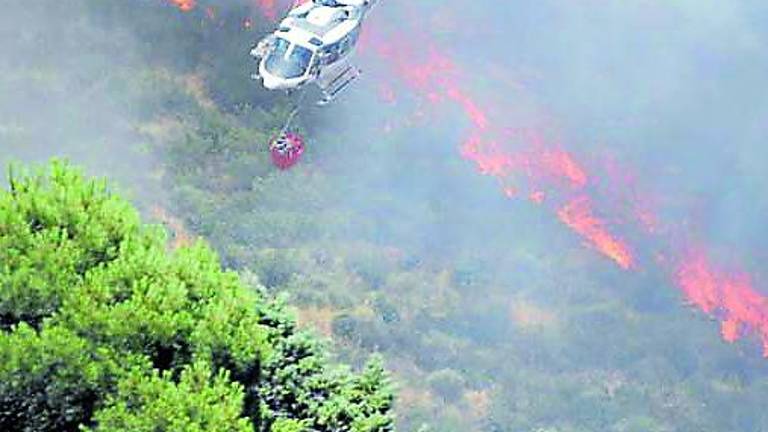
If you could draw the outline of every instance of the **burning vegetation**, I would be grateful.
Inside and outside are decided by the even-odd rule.
[[[616,233],[627,233],[643,242],[648,255],[685,249],[685,244],[669,244],[662,236],[674,231],[672,238],[685,240],[689,228],[667,223],[667,231],[659,230],[664,221],[645,205],[652,200],[637,193],[636,185],[616,181],[616,172],[590,170],[571,152],[545,138],[551,131],[506,124],[502,121],[506,107],[483,102],[474,96],[465,83],[469,81],[459,65],[432,40],[419,40],[421,32],[414,31],[402,38],[403,28],[398,26],[398,32],[368,34],[367,50],[385,61],[407,87],[437,108],[452,104],[463,114],[470,129],[460,149],[461,156],[474,164],[479,174],[497,178],[504,196],[512,200],[527,196],[530,202],[542,206],[548,198],[549,207],[560,222],[583,239],[586,245],[608,258],[623,270],[638,270],[642,268],[635,254],[640,248],[632,246]],[[687,299],[704,313],[717,317],[721,322],[721,335],[726,342],[733,342],[749,333],[757,334],[764,346],[764,354],[768,358],[768,299],[753,287],[750,277],[741,273],[731,274],[717,269],[700,252],[691,256],[685,255],[676,258],[683,263],[676,271],[661,267],[656,270],[670,274],[670,283],[679,288]],[[397,98],[389,85],[383,95],[387,102]],[[430,47],[426,54],[416,51],[416,47]],[[626,168],[613,164],[610,168],[620,172]],[[600,206],[597,202],[620,203]]]
[[[370,351],[381,351],[403,385],[399,416],[404,430],[417,430],[426,419],[441,431],[486,430],[768,430],[768,416],[742,417],[762,403],[760,369],[768,366],[754,351],[760,341],[766,351],[766,307],[759,276],[745,272],[748,262],[723,264],[727,252],[693,234],[704,218],[691,212],[691,193],[673,193],[678,181],[645,179],[641,163],[682,163],[676,155],[660,154],[641,159],[661,144],[651,143],[633,159],[621,132],[614,145],[591,145],[595,125],[572,111],[571,103],[516,82],[518,58],[500,59],[497,65],[480,65],[476,58],[497,61],[492,53],[461,48],[462,39],[473,43],[476,32],[459,38],[442,35],[427,22],[411,28],[410,14],[430,8],[417,2],[385,5],[365,32],[360,46],[366,73],[362,86],[324,114],[302,118],[301,127],[321,145],[307,147],[307,158],[285,173],[272,166],[295,162],[302,146],[267,144],[292,100],[276,93],[260,92],[248,78],[246,50],[270,25],[263,17],[281,17],[287,2],[198,0],[194,3],[162,0],[128,18],[122,3],[105,22],[130,25],[141,41],[139,65],[119,71],[126,80],[109,79],[109,91],[95,90],[119,98],[126,87],[142,92],[141,141],[159,166],[151,174],[162,184],[167,214],[156,214],[174,233],[179,246],[200,235],[213,244],[226,267],[239,270],[249,282],[290,296],[304,324],[337,341],[341,360],[356,363]],[[456,1],[436,6],[442,27],[458,26]],[[531,67],[541,69],[538,85],[562,88],[535,59]],[[158,77],[144,58],[160,59],[173,79]],[[720,390],[729,392],[721,401],[737,408],[702,406],[719,397]],[[680,297],[692,307],[694,320],[677,308]],[[544,112],[551,105],[562,121]],[[113,72],[101,66],[95,76]]]
[[[455,106],[465,117],[470,129],[459,150],[461,156],[474,164],[479,174],[497,178],[504,196],[510,199],[528,198],[531,203],[547,206],[562,224],[584,240],[585,244],[609,259],[622,270],[639,270],[641,266],[635,254],[639,248],[630,245],[616,233],[631,233],[633,238],[644,236],[644,244],[657,245],[646,251],[649,255],[663,251],[686,249],[684,245],[667,245],[659,233],[660,217],[641,205],[642,196],[633,195],[636,202],[625,203],[630,209],[595,204],[609,201],[626,191],[618,189],[622,184],[610,184],[611,176],[608,172],[591,171],[571,152],[545,138],[551,131],[506,124],[501,119],[506,107],[481,102],[466,85],[467,77],[458,63],[434,41],[415,31],[408,33],[407,27],[398,27],[398,32],[384,33],[379,28],[364,33],[362,52],[382,60],[413,93],[435,107]],[[671,274],[671,281],[689,301],[703,312],[721,319],[721,331],[724,341],[733,342],[749,332],[759,334],[768,358],[768,324],[767,299],[753,287],[749,277],[741,274],[731,275],[718,270],[699,252],[690,256],[677,257],[682,263],[677,270],[659,269]],[[254,3],[268,19],[275,20],[280,6],[288,7],[291,2],[281,5],[274,0],[259,0]],[[395,103],[398,97],[393,83],[384,83],[380,86],[380,97],[387,103]],[[182,10],[190,12],[196,5],[195,0],[168,0]],[[600,189],[597,184],[607,184],[612,187]],[[631,218],[617,216],[625,214],[633,214]],[[673,238],[686,238],[684,233]],[[415,47],[429,47],[418,51]]]
[[[177,7],[182,11],[186,12],[190,11],[195,8],[196,4],[196,0],[167,0],[171,3]]]

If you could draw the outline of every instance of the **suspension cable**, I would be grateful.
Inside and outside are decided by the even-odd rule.
[[[298,114],[302,106],[303,101],[306,94],[306,88],[302,89],[300,94],[293,109],[289,114],[282,128],[281,128],[279,136],[283,136],[287,131],[291,125],[293,121]]]

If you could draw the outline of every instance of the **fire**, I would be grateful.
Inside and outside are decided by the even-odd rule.
[[[622,269],[631,269],[634,265],[634,261],[633,256],[627,245],[610,234],[602,221],[594,215],[593,207],[589,199],[585,197],[580,197],[569,202],[558,211],[558,217],[564,224],[572,229],[586,239],[590,245],[606,256],[610,258],[619,265]]]
[[[461,154],[464,158],[474,162],[481,174],[490,175],[501,178],[505,177],[513,170],[516,165],[514,158],[503,150],[496,141],[487,142],[482,140],[482,136],[478,134],[474,134],[463,143],[461,150]]]
[[[186,12],[190,11],[195,8],[196,4],[196,0],[168,0],[182,11]]]
[[[277,0],[255,0],[256,7],[260,9],[264,15],[264,16],[273,21],[277,19]],[[179,8],[181,11],[188,12],[194,9],[197,4],[197,0],[166,0],[169,2]],[[299,5],[305,2],[305,0],[296,0],[293,6]],[[208,7],[207,12],[209,15],[213,13],[213,9]]]
[[[529,196],[529,200],[534,203],[537,204],[541,204],[545,201],[546,195],[543,191],[533,191]]]
[[[536,204],[543,204],[545,196],[552,194],[567,197],[575,191],[583,191],[589,184],[589,174],[571,153],[557,146],[548,144],[541,133],[534,130],[498,131],[492,125],[488,110],[460,84],[466,81],[460,69],[448,56],[433,45],[429,49],[426,57],[420,62],[418,53],[412,51],[414,46],[430,46],[430,44],[412,43],[395,39],[378,39],[369,35],[365,41],[380,57],[387,60],[400,78],[411,88],[435,105],[444,105],[446,101],[454,104],[463,113],[472,130],[460,149],[461,156],[474,163],[479,173],[499,178],[504,195],[511,199],[517,196],[518,185],[510,184],[509,177],[521,178],[527,181],[529,199]],[[605,222],[596,217],[590,200],[582,195],[580,199],[571,201],[557,212],[558,218],[568,227],[583,237],[598,251],[611,259],[624,269],[632,269],[634,260],[629,247],[609,233]]]
[[[607,222],[599,217],[591,195],[591,179],[594,175],[585,168],[571,152],[547,143],[542,133],[532,130],[518,131],[510,135],[493,130],[488,108],[479,103],[464,89],[458,85],[460,72],[455,64],[445,55],[433,48],[425,63],[409,63],[404,59],[417,58],[405,45],[394,47],[386,46],[377,48],[380,55],[391,60],[405,82],[428,100],[440,105],[447,101],[453,102],[463,113],[472,130],[460,148],[461,156],[474,163],[479,173],[500,179],[503,194],[510,199],[518,197],[519,186],[510,184],[509,180],[512,176],[526,178],[531,191],[528,196],[533,203],[542,204],[548,195],[557,195],[566,200],[556,211],[557,219],[584,239],[586,244],[611,260],[624,270],[638,269],[638,265],[632,249],[627,243],[613,233]],[[754,289],[747,276],[728,276],[715,271],[708,261],[694,257],[677,272],[677,283],[688,300],[706,313],[721,319],[721,337],[728,342],[735,342],[747,332],[756,332],[763,342],[764,353],[768,358],[768,300]],[[647,236],[658,236],[661,221],[651,209],[648,200],[640,194],[630,180],[618,181],[610,173],[603,179],[608,181],[608,192],[620,195],[624,209],[615,209],[627,213],[628,219]],[[620,226],[627,227],[628,221]]]
[[[540,154],[542,166],[545,170],[553,175],[566,179],[571,185],[577,188],[582,188],[587,185],[588,177],[584,170],[575,160],[571,154],[560,149],[547,149]]]
[[[625,271],[639,268],[631,247],[614,233],[620,230],[634,229],[634,233],[663,244],[660,235],[663,226],[665,234],[669,234],[669,226],[663,224],[648,199],[637,192],[634,180],[628,177],[626,168],[613,164],[606,173],[589,169],[571,152],[545,138],[547,134],[534,128],[500,129],[497,125],[499,118],[506,118],[504,108],[481,103],[466,87],[467,77],[453,59],[426,38],[423,28],[403,36],[404,29],[400,26],[388,37],[365,30],[360,41],[361,54],[373,54],[386,61],[396,76],[424,101],[436,107],[452,107],[462,113],[470,129],[459,150],[460,156],[472,163],[479,174],[498,178],[502,194],[509,199],[527,198],[532,202],[553,210],[557,219],[583,239],[587,245],[609,259]],[[756,290],[747,276],[730,274],[716,267],[702,251],[684,256],[674,274],[674,282],[688,301],[703,312],[718,319],[721,324],[720,334],[726,342],[735,342],[748,333],[757,334],[762,340],[764,355],[768,356],[768,299]],[[273,20],[277,17],[275,0],[256,0],[264,15]],[[380,96],[387,103],[398,101],[392,84],[385,83],[380,86]],[[596,208],[597,196],[606,197],[612,203],[609,210]],[[184,11],[194,7],[194,0],[171,0]],[[424,119],[424,109],[419,108],[411,120],[411,124],[421,124]],[[664,256],[659,266],[675,259],[659,252],[667,248],[661,247],[649,255]],[[389,121],[384,130],[389,132],[393,126]],[[597,215],[612,215],[608,220]],[[294,6],[305,1],[294,0]]]
[[[713,313],[719,304],[718,293],[720,282],[717,276],[711,268],[710,264],[701,253],[698,253],[684,262],[677,271],[676,280],[686,299],[706,313]]]
[[[477,103],[459,89],[453,87],[449,87],[446,92],[449,97],[460,105],[471,122],[477,130],[483,131],[488,130],[489,122],[485,113],[478,107]]]
[[[748,276],[740,273],[732,274],[715,267],[706,255],[700,250],[687,255],[680,265],[676,273],[676,283],[690,303],[721,322],[721,334],[724,340],[731,343],[736,341],[748,333],[755,333],[760,337],[763,347],[763,355],[768,357],[768,298],[755,290]]]
[[[273,21],[277,18],[277,13],[276,4],[275,0],[257,0],[257,5],[261,10],[264,16]]]

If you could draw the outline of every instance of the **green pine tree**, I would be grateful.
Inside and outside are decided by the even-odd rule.
[[[203,243],[169,253],[162,229],[142,224],[136,211],[102,182],[90,180],[64,162],[54,161],[47,172],[11,174],[9,189],[0,193],[0,430],[7,431],[271,431],[275,432],[330,431],[376,432],[393,430],[391,382],[377,358],[358,375],[327,363],[325,348],[314,338],[299,331],[281,303],[269,299],[262,290],[245,287],[236,274],[222,270],[217,256]]]

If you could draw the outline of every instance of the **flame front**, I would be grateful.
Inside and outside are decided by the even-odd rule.
[[[588,241],[589,244],[595,248],[601,253],[611,259],[624,269],[629,269],[633,267],[633,257],[631,252],[625,244],[620,240],[612,236],[608,231],[603,221],[595,216],[590,200],[586,197],[580,197],[569,202],[558,211],[558,216],[561,222],[572,229]]]
[[[729,273],[717,267],[707,258],[702,247],[694,253],[674,253],[682,249],[678,244],[666,244],[666,238],[685,238],[686,227],[677,227],[678,235],[670,235],[670,229],[650,207],[651,200],[636,191],[637,185],[619,177],[628,169],[614,164],[607,172],[589,171],[576,155],[546,138],[550,131],[535,128],[501,127],[498,118],[505,118],[505,108],[481,103],[465,86],[469,81],[456,63],[431,40],[427,39],[422,27],[410,29],[398,22],[397,28],[385,37],[366,29],[361,40],[361,52],[371,53],[386,61],[395,74],[418,96],[437,107],[454,106],[463,114],[470,128],[466,138],[460,147],[460,156],[474,164],[478,173],[498,178],[503,195],[510,199],[526,198],[536,204],[552,203],[547,206],[564,225],[583,238],[586,244],[625,270],[636,270],[640,267],[631,247],[614,233],[623,230],[634,230],[635,234],[644,236],[644,243],[657,244],[657,251],[648,251],[650,255],[663,256],[661,251],[672,251],[680,264],[671,271],[673,281],[687,301],[705,313],[719,319],[721,337],[728,342],[735,342],[748,333],[758,334],[762,342],[764,354],[768,358],[768,299],[754,288],[749,277],[740,273]],[[275,20],[275,0],[256,0],[264,15]],[[397,99],[393,84],[383,83],[380,94],[385,101],[393,104]],[[183,10],[193,7],[194,1],[173,0]],[[596,202],[613,201],[609,209],[596,209]],[[597,215],[612,215],[610,223]],[[418,61],[421,51],[428,53],[423,61]],[[608,200],[595,199],[599,194],[608,195]],[[390,131],[393,125],[388,121],[384,130]],[[428,49],[416,51],[416,46]],[[420,109],[416,116],[424,115]],[[304,3],[298,0],[293,5]]]
[[[545,196],[554,195],[566,200],[567,204],[555,210],[558,219],[575,232],[599,252],[611,259],[622,269],[630,269],[635,264],[631,248],[621,240],[611,235],[607,228],[609,224],[598,217],[591,200],[585,195],[590,176],[574,155],[558,146],[547,143],[542,132],[530,129],[510,130],[503,131],[494,126],[486,108],[459,84],[466,81],[458,66],[445,54],[432,45],[424,62],[412,62],[420,56],[410,48],[416,46],[429,46],[429,44],[411,43],[393,38],[368,38],[367,42],[379,56],[388,60],[392,67],[408,86],[436,105],[444,105],[446,101],[455,104],[465,116],[472,130],[460,149],[461,156],[474,163],[479,173],[499,178],[505,197],[516,198],[519,187],[529,187],[527,195],[531,201],[537,204],[543,204]],[[524,185],[515,184],[514,179],[524,179]],[[515,148],[511,141],[522,143]],[[577,191],[579,199],[572,197]]]
[[[768,299],[754,289],[748,276],[737,273],[733,274],[717,268],[701,250],[688,254],[679,266],[676,276],[676,282],[689,302],[709,315],[718,319],[721,325],[721,334],[724,340],[733,343],[748,333],[756,333],[762,341],[764,356],[768,357]]]
[[[628,169],[614,164],[601,175],[605,190],[599,191],[589,180],[598,176],[596,172],[589,172],[573,153],[549,142],[544,131],[530,128],[499,128],[491,118],[490,112],[504,113],[504,109],[483,105],[460,84],[467,82],[458,66],[444,53],[428,42],[414,42],[417,37],[410,33],[407,41],[391,36],[403,32],[400,28],[386,38],[367,37],[367,42],[378,56],[387,60],[398,76],[422,98],[440,107],[451,101],[464,115],[471,129],[460,148],[461,156],[474,164],[479,174],[497,177],[505,197],[512,199],[526,196],[525,187],[530,201],[540,205],[552,198],[555,214],[559,221],[583,238],[586,244],[608,258],[625,271],[640,269],[632,249],[626,242],[614,234],[615,230],[629,230],[646,236],[645,240],[662,249],[680,250],[679,245],[671,244],[663,245],[664,224],[649,204],[652,200],[636,191],[638,186],[628,179],[620,178]],[[680,268],[672,271],[674,281],[688,301],[704,312],[721,320],[721,337],[728,342],[734,342],[750,332],[758,335],[768,357],[768,299],[754,289],[748,277],[719,271],[700,253],[686,258]],[[594,196],[598,192],[608,195],[609,201],[617,202],[606,211],[597,211]],[[416,46],[431,46],[425,62],[413,62],[420,56],[412,48]],[[622,212],[609,223],[598,215]],[[679,235],[671,238],[685,238]]]

